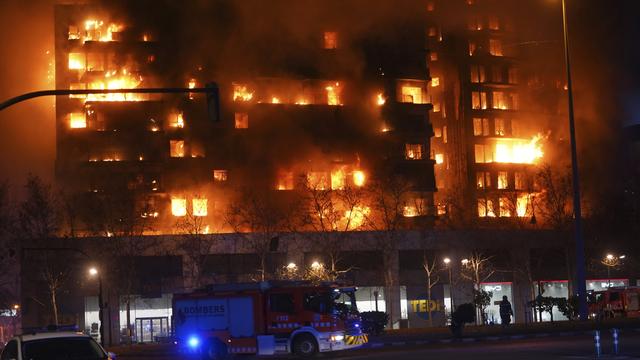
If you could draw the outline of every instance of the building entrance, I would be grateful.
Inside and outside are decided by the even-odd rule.
[[[168,336],[169,330],[168,321],[168,317],[153,317],[151,318],[136,318],[136,329],[137,341],[140,343],[156,342],[161,341]]]

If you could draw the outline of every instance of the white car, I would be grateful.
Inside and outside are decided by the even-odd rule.
[[[82,333],[70,332],[45,332],[20,335],[16,336],[7,343],[0,357],[0,360],[110,360],[114,360],[116,356],[112,353],[108,353],[91,337]]]

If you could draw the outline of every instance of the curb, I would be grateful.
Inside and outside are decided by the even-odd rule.
[[[490,342],[541,338],[578,336],[583,335],[592,335],[594,331],[590,330],[585,331],[567,331],[555,333],[545,333],[523,334],[495,336],[473,337],[466,337],[458,340],[451,338],[431,339],[427,340],[423,339],[419,340],[396,341],[386,342],[371,342],[364,345],[360,348],[374,348],[378,349],[380,348],[408,346],[421,346],[435,344],[449,344],[457,342],[467,343],[482,342]],[[640,332],[640,328],[635,328],[633,329],[625,329],[628,331]]]

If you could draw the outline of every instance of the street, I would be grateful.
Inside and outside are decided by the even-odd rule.
[[[439,344],[413,348],[397,347],[374,349],[365,349],[337,354],[322,354],[319,359],[357,360],[400,359],[406,360],[431,359],[443,359],[452,360],[461,359],[486,360],[515,359],[521,360],[534,359],[588,359],[595,358],[593,337],[584,335],[572,337],[553,337],[512,341],[486,341],[474,343],[459,343]],[[621,333],[620,342],[620,355],[616,357],[611,356],[612,348],[610,334],[603,334],[602,351],[602,358],[631,359],[640,359],[640,334],[636,332]],[[125,352],[118,354],[118,358],[129,359],[146,359],[153,358],[157,360],[186,358],[174,354],[165,347],[151,345],[132,348],[130,352]],[[247,356],[242,358],[249,359],[255,358]],[[265,359],[272,359],[275,357],[265,357]]]

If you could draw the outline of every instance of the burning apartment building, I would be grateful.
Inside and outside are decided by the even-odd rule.
[[[470,297],[470,291],[446,283],[433,291],[437,300],[425,299],[424,264],[446,256],[454,259],[449,268],[462,273],[465,263],[460,261],[480,249],[502,269],[529,262],[532,248],[553,246],[554,233],[521,225],[535,222],[536,197],[544,192],[534,180],[535,168],[549,152],[543,145],[548,127],[527,103],[526,72],[520,69],[518,30],[503,1],[483,0],[436,1],[432,0],[374,4],[363,1],[283,1],[199,4],[164,3],[56,5],[55,13],[56,88],[62,89],[203,88],[214,84],[218,92],[208,96],[201,93],[164,94],[122,93],[60,96],[56,99],[57,139],[56,175],[59,185],[74,198],[76,246],[95,248],[98,255],[110,243],[113,261],[100,260],[105,270],[125,261],[132,266],[112,271],[133,278],[126,290],[114,289],[107,295],[113,307],[108,320],[109,338],[116,342],[119,334],[133,334],[141,343],[171,332],[170,294],[217,282],[275,278],[279,270],[324,265],[337,277],[360,285],[358,305],[362,310],[385,310],[391,314],[393,326],[424,326],[429,318],[445,321],[444,310]],[[478,284],[513,300],[517,321],[524,321],[532,274],[514,271],[491,273]],[[99,304],[86,279],[78,280],[86,302],[60,310],[95,333]],[[47,316],[34,305],[26,305],[23,319],[36,323]],[[22,298],[32,293],[26,285]]]

